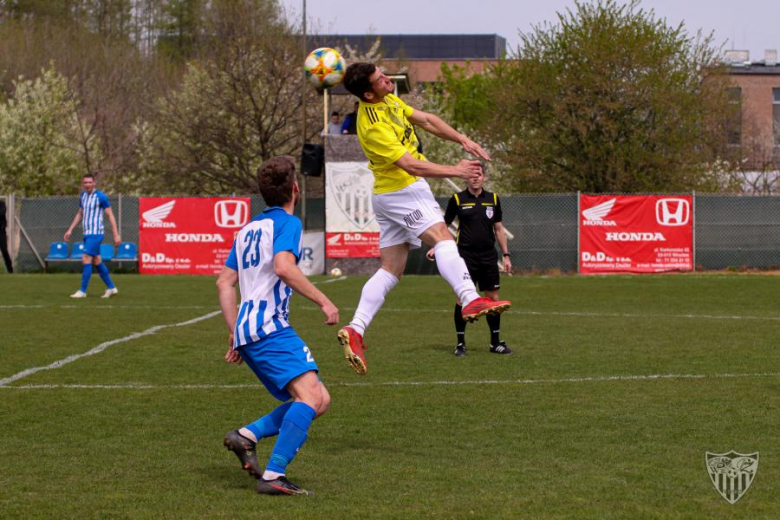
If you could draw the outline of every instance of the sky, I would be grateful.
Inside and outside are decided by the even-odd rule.
[[[497,34],[507,39],[507,46],[510,51],[520,43],[518,32],[528,32],[536,25],[557,20],[556,14],[574,6],[574,0],[390,0],[383,2],[332,0],[305,0],[309,30],[314,27],[318,33],[329,34]],[[727,49],[749,50],[751,61],[763,61],[765,49],[780,49],[780,2],[775,0],[643,0],[640,5],[647,10],[654,10],[657,16],[666,19],[671,26],[683,22],[691,34],[702,28],[705,33],[714,32],[715,42]],[[304,0],[280,0],[291,16],[300,17]]]

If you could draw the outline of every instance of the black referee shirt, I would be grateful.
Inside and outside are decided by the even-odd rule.
[[[451,196],[444,217],[445,222],[449,226],[457,216],[459,223],[459,230],[457,238],[458,247],[462,254],[477,258],[496,258],[494,224],[502,221],[502,213],[500,201],[496,194],[483,189],[480,195],[476,198],[468,189]]]

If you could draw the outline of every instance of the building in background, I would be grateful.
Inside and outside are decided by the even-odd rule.
[[[731,100],[741,105],[740,119],[729,134],[729,144],[741,147],[744,168],[757,171],[780,170],[780,67],[777,62],[777,50],[767,50],[762,61],[751,61],[748,51],[731,50],[725,52],[724,59],[728,67],[728,72],[733,84]]]
[[[405,73],[412,88],[416,85],[437,82],[440,77],[442,64],[455,65],[463,67],[467,65],[476,73],[484,71],[486,67],[506,55],[506,39],[496,34],[387,34],[383,35],[315,35],[311,37],[313,46],[323,46],[334,47],[344,50],[348,46],[361,55],[367,53],[379,38],[382,63],[389,73]],[[399,91],[403,94],[403,88],[399,87]]]

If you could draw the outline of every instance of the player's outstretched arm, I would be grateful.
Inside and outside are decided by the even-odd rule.
[[[278,252],[274,257],[274,270],[277,276],[296,292],[300,294],[319,306],[326,317],[325,323],[329,325],[336,325],[339,321],[339,312],[337,308],[320,290],[316,288],[300,270],[296,264],[295,257],[292,252],[286,251]]]
[[[411,175],[418,177],[439,178],[461,178],[465,180],[479,176],[482,170],[479,161],[462,159],[457,165],[442,165],[417,159],[407,152],[394,163],[404,170]]]
[[[83,214],[83,211],[80,207],[67,231],[66,231],[64,235],[64,241],[68,241],[72,233],[73,229],[77,226],[81,219]]]
[[[421,111],[415,109],[409,119],[414,125],[419,127],[436,136],[462,145],[465,151],[476,157],[490,162],[490,157],[481,146],[464,135],[458,132],[436,115]]]

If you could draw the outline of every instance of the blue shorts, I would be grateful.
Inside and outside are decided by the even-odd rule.
[[[318,368],[310,350],[292,328],[288,327],[256,342],[238,347],[240,356],[272,395],[281,401],[286,402],[292,397],[286,388],[290,381],[309,371],[318,372]]]
[[[101,244],[104,238],[103,234],[96,235],[84,235],[84,248],[83,253],[90,256],[95,257],[100,255],[100,250]]]

